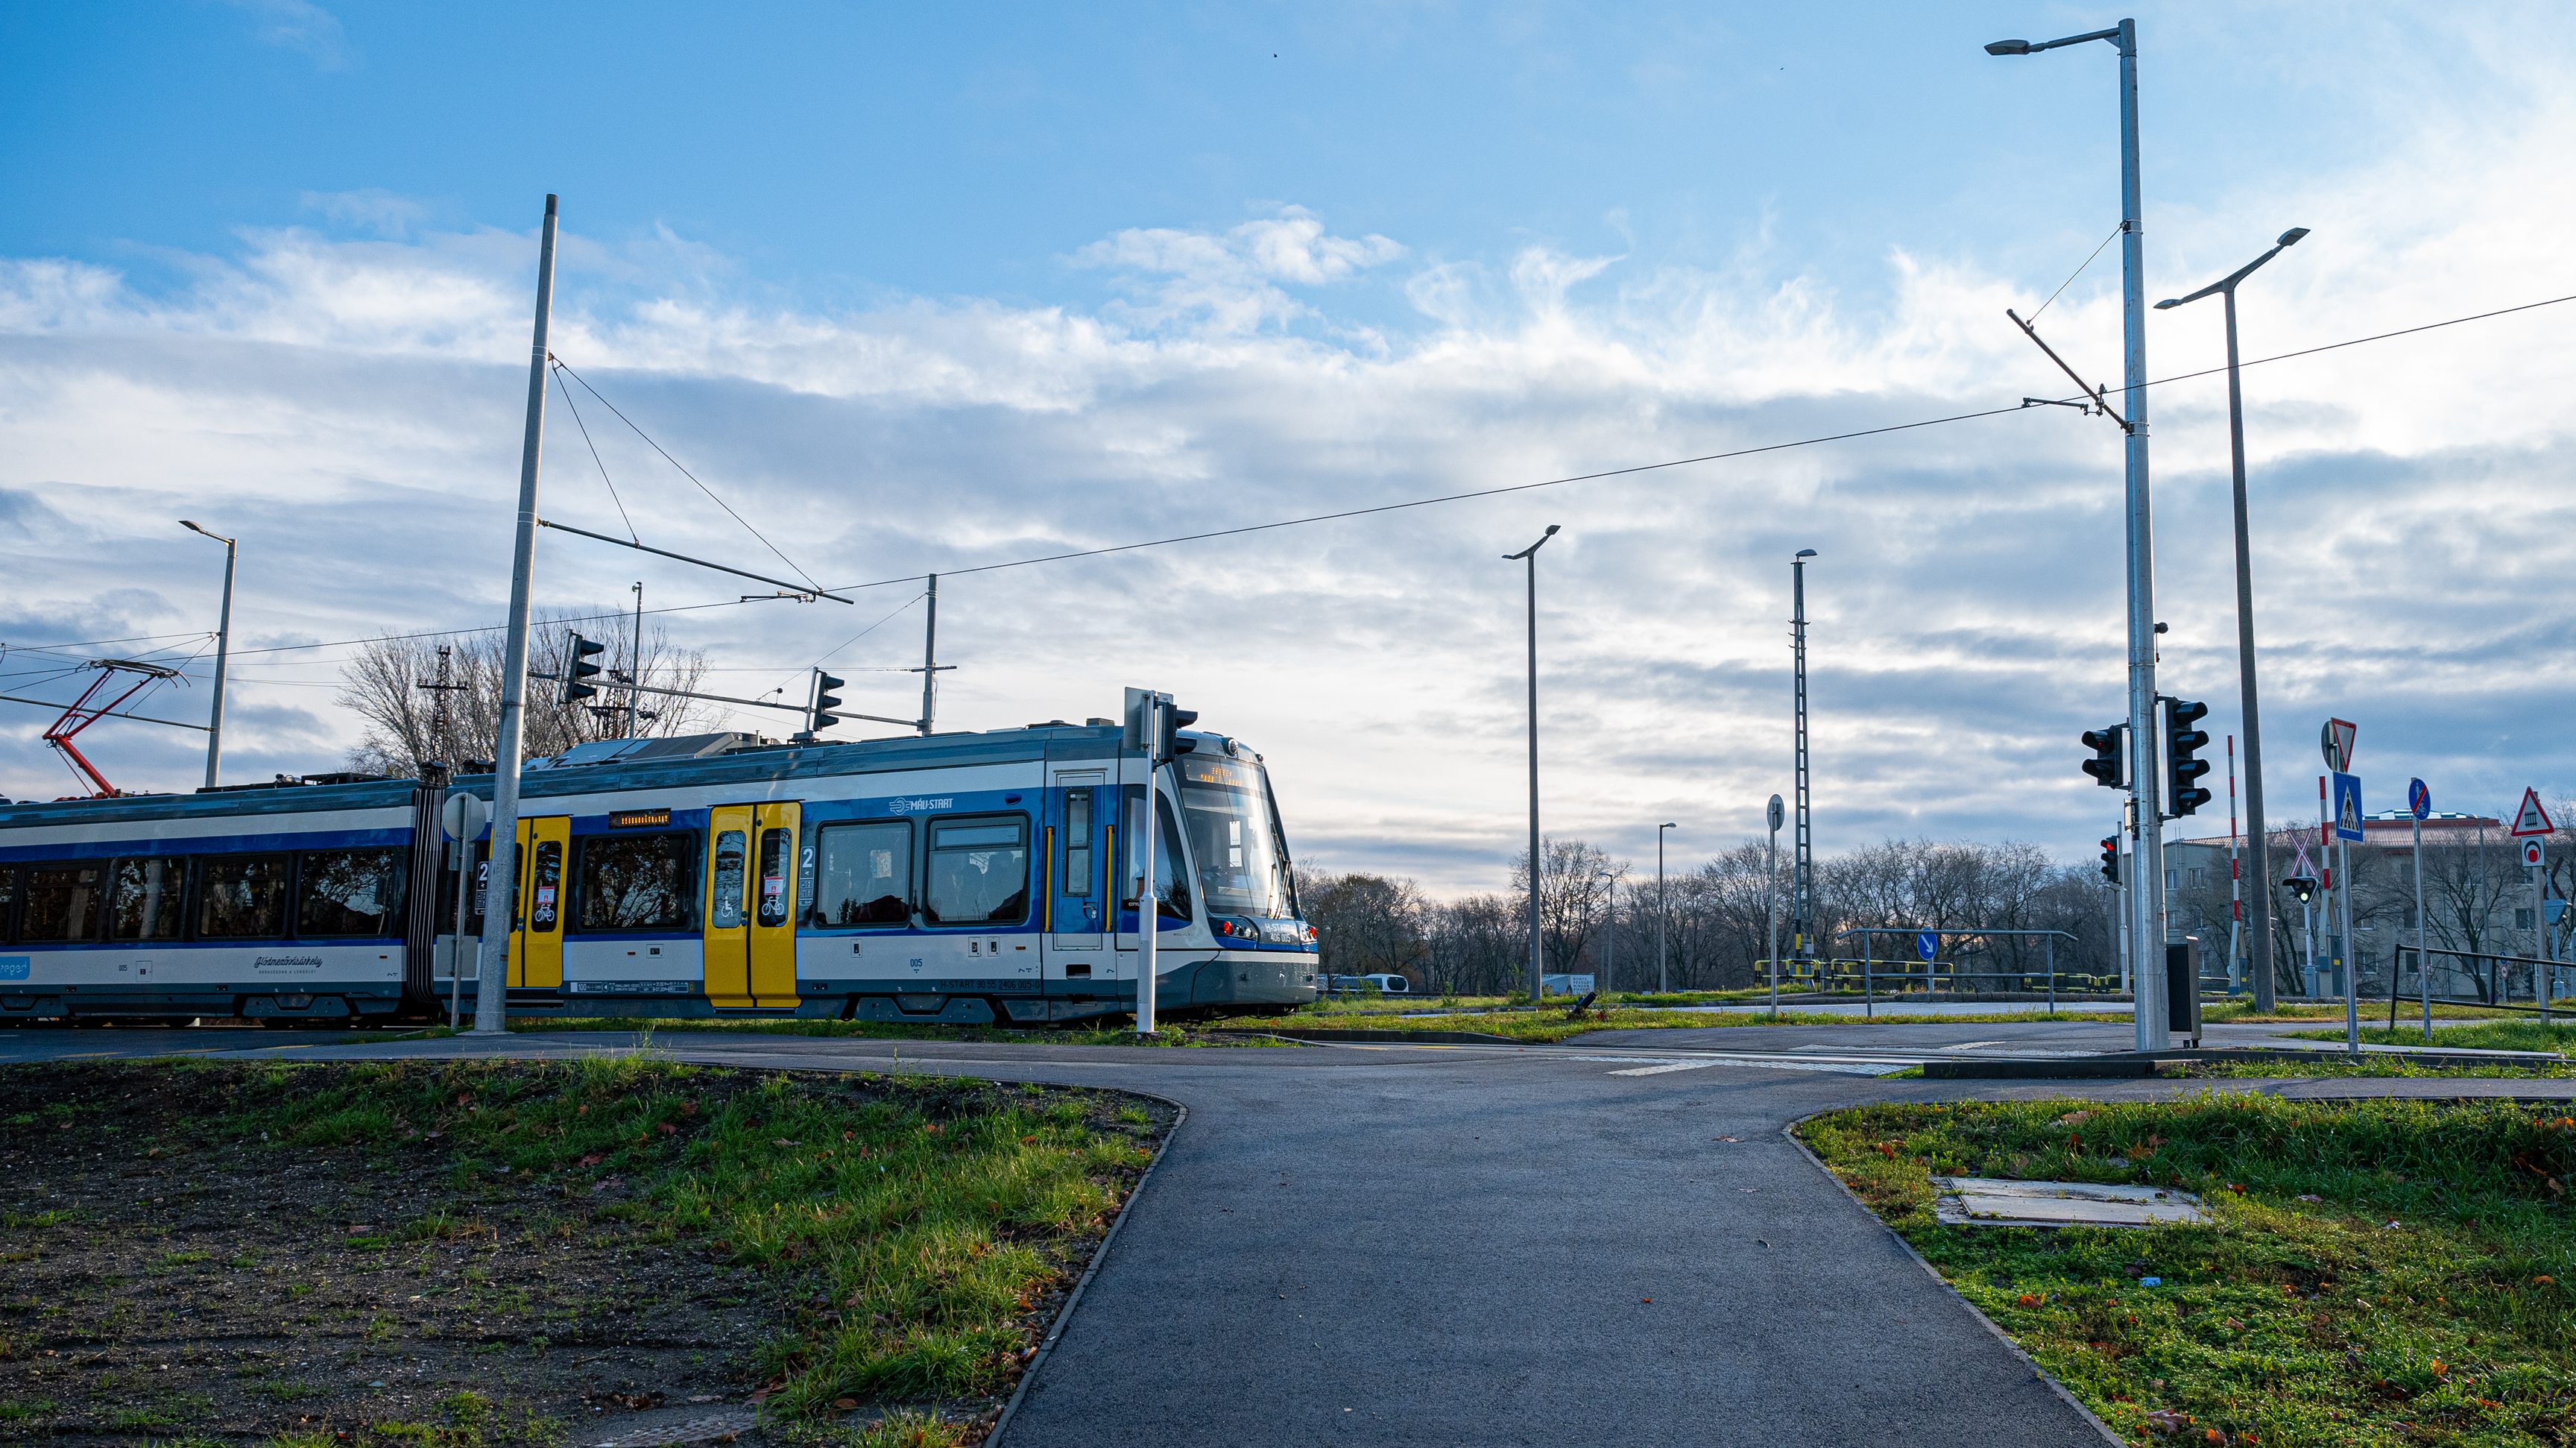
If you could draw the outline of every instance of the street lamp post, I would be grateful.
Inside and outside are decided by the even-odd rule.
[[[183,527],[223,544],[226,550],[224,582],[219,618],[218,647],[213,684],[205,781],[205,788],[212,789],[219,785],[220,747],[228,667],[229,619],[234,587],[237,544],[236,539],[215,534],[191,520],[180,520]]]
[[[1542,1001],[1543,981],[1540,898],[1544,866],[1540,854],[1540,833],[1535,611],[1535,557],[1541,546],[1560,531],[1560,525],[1550,524],[1540,538],[1523,550],[1504,557],[1506,561],[1521,560],[1527,563],[1527,685],[1529,820],[1529,894],[1527,920],[1530,965],[1529,986],[1531,1003],[1535,1009]]]
[[[1656,900],[1658,912],[1657,935],[1658,988],[1660,993],[1669,993],[1667,942],[1667,930],[1669,915],[1666,891],[1665,860],[1665,832],[1678,826],[1673,821],[1658,825],[1657,842],[1657,883]]]
[[[2249,921],[2257,1012],[2270,1013],[2276,1006],[2272,959],[2270,882],[2257,705],[2257,682],[2250,572],[2250,539],[2236,303],[2237,284],[2308,233],[2304,227],[2283,231],[2272,248],[2221,280],[2185,296],[2158,302],[2155,309],[2166,310],[2216,294],[2224,303],[2231,444],[2241,706],[2246,746],[2246,797],[2252,848],[2252,877],[2262,886],[2251,894]]]
[[[2124,343],[2123,390],[2124,402],[2129,733],[2135,849],[2130,913],[2140,966],[2160,957],[2166,937],[2161,835],[2160,740],[2156,726],[2155,647],[2143,292],[2142,213],[2135,21],[2124,17],[2116,27],[2048,41],[1999,40],[1984,47],[1993,56],[2020,56],[2099,40],[2114,44],[2119,54]],[[2134,970],[2135,1045],[2141,1050],[2163,1050],[2171,1043],[2162,968]]]

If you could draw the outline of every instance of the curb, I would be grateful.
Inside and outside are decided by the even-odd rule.
[[[1095,1250],[1084,1271],[1047,1330],[1030,1360],[1024,1365],[1014,1390],[978,1448],[996,1448],[1014,1419],[1030,1385],[1066,1329],[1087,1288],[1106,1259],[1127,1218],[1146,1189],[1165,1154],[1184,1128],[1189,1112],[1185,1104],[1158,1094],[1121,1088],[1095,1088],[1121,1091],[1171,1105],[1179,1113]]]
[[[2101,1434],[2105,1443],[2130,1448],[2129,1444],[2072,1394],[2059,1380],[2042,1368],[1995,1323],[1971,1303],[1897,1231],[1852,1192],[1848,1185],[1799,1139],[1795,1129],[1804,1122],[1843,1108],[1837,1107],[1799,1117],[1783,1126],[1781,1135],[1828,1181],[1897,1244],[1909,1258],[1946,1292],[2058,1398]]]
[[[2236,1048],[2177,1049],[2158,1052],[2122,1052],[2063,1058],[1947,1058],[1925,1062],[1924,1079],[2064,1079],[2152,1077],[2165,1064],[2260,1062],[2341,1063],[2358,1059],[2344,1049]],[[2445,1052],[2437,1051],[2369,1052],[2357,1058],[2432,1067],[2537,1067],[2563,1064],[2565,1058],[2541,1052]]]

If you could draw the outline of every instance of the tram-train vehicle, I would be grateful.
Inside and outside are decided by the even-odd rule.
[[[1148,761],[1112,720],[850,743],[774,743],[739,734],[585,743],[523,771],[507,976],[511,1015],[796,1016],[967,1024],[1049,1024],[1133,1013],[1140,955],[1137,829],[1144,818]],[[336,777],[152,795],[0,805],[0,1020],[248,1018],[274,1024],[423,1022],[475,1004],[490,839],[488,825],[469,851],[441,840],[441,804],[457,791],[491,798],[491,775],[415,779]],[[1288,850],[1262,757],[1221,733],[1182,731],[1178,755],[1155,771],[1158,1011],[1208,1014],[1303,1004],[1317,998],[1316,935],[1300,916]]]

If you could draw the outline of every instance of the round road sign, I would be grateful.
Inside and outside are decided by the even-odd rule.
[[[2543,865],[2544,859],[2542,842],[2537,838],[2524,840],[2522,847],[2522,863],[2527,868],[2538,868]]]
[[[1914,942],[1918,956],[1925,961],[1932,961],[1937,955],[1939,938],[1936,932],[1927,930],[1918,932]]]
[[[1769,799],[1767,807],[1767,820],[1769,829],[1774,832],[1778,831],[1783,825],[1785,813],[1782,797],[1774,793]]]
[[[2408,807],[2414,818],[2420,821],[2430,817],[2431,805],[2428,786],[2419,777],[2409,780],[2408,793]]]
[[[440,817],[443,834],[450,839],[469,840],[479,837],[488,823],[490,810],[488,803],[476,795],[462,791],[448,795],[442,804]]]

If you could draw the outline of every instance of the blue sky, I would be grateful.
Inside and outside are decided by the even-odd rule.
[[[2073,33],[2117,16],[2060,6],[607,7],[419,7],[201,2],[0,11],[0,549],[20,561],[0,599],[0,640],[18,648],[205,627],[208,549],[168,520],[211,511],[245,535],[242,644],[276,649],[496,615],[517,442],[533,227],[545,192],[563,194],[566,236],[555,349],[825,577],[863,579],[1672,457],[1987,406],[2057,385],[2000,311],[2037,307],[2117,220],[2112,51],[1991,59],[1983,40]],[[942,602],[960,728],[1099,712],[1151,672],[1269,751],[1313,857],[1416,874],[1441,891],[1498,885],[1517,819],[1518,582],[1495,559],[1547,523],[1551,826],[1645,852],[1666,817],[1714,849],[1748,832],[1785,770],[1785,556],[1817,545],[1820,840],[2009,835],[2082,859],[2112,810],[2075,772],[2072,733],[2119,709],[2117,451],[2100,422],[2057,413],[1190,549],[963,579]],[[2363,760],[2429,777],[2443,807],[2502,808],[2525,782],[2576,789],[2576,755],[2545,721],[2566,706],[2565,319],[2546,314],[2249,373],[2274,795],[2299,802],[2316,716],[2363,718]],[[2221,275],[2292,223],[2317,230],[2247,293],[2248,350],[2260,354],[2570,292],[2568,43],[2548,10],[2280,5],[2142,8],[2151,296]],[[2235,728],[2220,390],[2204,381],[2158,395],[2155,449],[2170,683]],[[342,649],[246,656],[234,705],[240,770],[322,768],[355,738],[331,694]],[[789,607],[673,615],[673,629],[737,678],[789,676],[901,599],[849,615]],[[650,541],[732,557],[752,543],[626,439],[601,444]],[[544,600],[716,600],[706,575],[547,542]],[[2115,250],[2053,304],[2049,333],[2096,373],[2116,360]],[[594,524],[614,514],[559,410],[548,456],[548,513]],[[59,792],[31,710],[0,715],[0,793]],[[92,733],[138,784],[189,782],[184,736]],[[2159,375],[2217,360],[2214,311],[2160,315],[2149,336]],[[890,669],[916,644],[896,622],[837,660]]]

